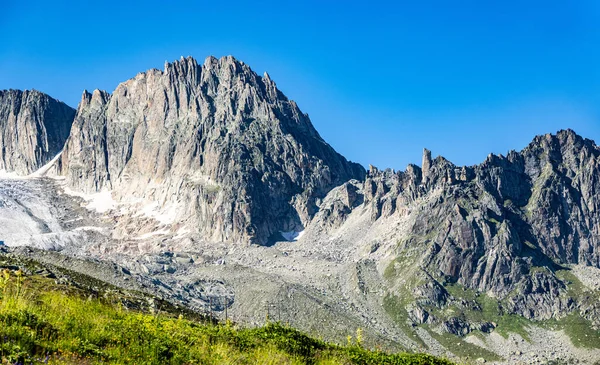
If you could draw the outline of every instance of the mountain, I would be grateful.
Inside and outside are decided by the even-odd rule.
[[[317,201],[332,188],[352,178],[363,179],[365,172],[360,165],[349,162],[331,148],[318,134],[307,115],[281,93],[266,73],[262,78],[247,66],[231,57],[216,58],[210,56],[201,66],[191,57],[166,65],[163,71],[154,69],[140,74],[118,86],[112,95],[102,91],[84,92],[76,114],[71,133],[60,161],[59,174],[67,176],[71,188],[89,193],[110,190],[118,201],[132,197],[158,203],[160,207],[175,206],[178,213],[173,223],[184,221],[207,240],[232,242],[239,241],[266,244],[281,239],[281,232],[300,232],[317,210]]]
[[[61,151],[69,134],[75,111],[67,105],[36,90],[27,91],[13,90],[0,90],[0,126],[2,130],[0,134],[0,170],[26,175],[32,173],[47,163]]]
[[[562,320],[574,315],[596,330],[600,327],[599,277],[600,261],[600,219],[598,193],[600,188],[599,147],[592,141],[581,137],[571,130],[563,130],[554,135],[537,136],[522,152],[510,151],[507,156],[489,155],[485,162],[476,166],[458,167],[442,157],[432,159],[430,151],[424,150],[422,167],[412,165],[400,172],[371,168],[364,183],[348,185],[354,192],[352,200],[364,202],[353,208],[344,192],[348,187],[337,188],[323,201],[328,202],[308,228],[304,238],[335,237],[337,246],[341,238],[364,252],[363,261],[375,263],[387,290],[383,303],[389,314],[414,326],[426,324],[448,333],[465,336],[474,331],[491,332],[505,316],[517,315],[510,319],[526,318],[533,321]],[[362,243],[356,244],[356,226],[361,227]],[[596,339],[600,332],[591,332]]]
[[[112,94],[102,91],[84,92],[59,157],[28,178],[0,179],[0,239],[10,246],[33,246],[46,251],[21,249],[22,253],[43,262],[81,272],[119,287],[142,291],[195,311],[258,326],[269,315],[310,333],[340,342],[360,328],[367,343],[391,350],[425,351],[465,362],[478,358],[501,362],[593,362],[600,357],[600,315],[599,146],[570,130],[539,136],[520,152],[490,156],[478,166],[457,166],[425,149],[421,166],[409,165],[405,171],[381,170],[371,166],[368,171],[340,156],[317,134],[308,117],[279,91],[268,75],[258,76],[247,65],[231,57],[209,58],[200,66],[192,57],[165,64],[164,70],[149,70],[119,85]],[[22,135],[21,127],[4,118],[0,122],[13,126],[13,134]],[[15,153],[8,160],[20,161]]]
[[[539,136],[521,152],[512,151],[506,156],[491,155],[480,166],[458,167],[441,157],[432,160],[429,151],[425,150],[422,168],[410,166],[406,172],[394,173],[371,170],[364,184],[364,204],[369,206],[372,221],[393,217],[410,222],[394,249],[398,256],[390,264],[388,274],[406,276],[408,266],[423,273],[430,286],[414,290],[421,296],[434,299],[434,305],[443,306],[448,295],[439,283],[452,283],[503,300],[502,310],[532,319],[546,319],[563,316],[578,307],[577,299],[568,295],[567,282],[557,277],[557,272],[566,269],[568,265],[582,265],[600,269],[600,217],[597,193],[600,188],[599,149],[594,142],[580,137],[569,129],[554,135]],[[593,312],[583,315],[599,325],[597,314],[600,308],[596,305]],[[407,260],[406,255],[418,248],[420,252],[413,260]]]

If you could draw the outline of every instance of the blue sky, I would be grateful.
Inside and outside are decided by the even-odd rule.
[[[115,90],[116,85],[149,68],[163,68],[164,61],[190,55],[202,61],[207,55],[232,55],[250,65],[259,75],[267,70],[282,91],[308,113],[322,137],[350,160],[403,170],[409,162],[419,163],[424,146],[460,165],[480,163],[490,152],[501,153],[522,148],[537,134],[571,128],[586,137],[600,141],[600,2],[594,0],[548,1],[374,1],[180,1],[32,1],[0,0],[0,88],[38,89],[75,107],[83,89]]]

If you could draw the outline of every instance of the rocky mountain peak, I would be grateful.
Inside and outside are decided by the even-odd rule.
[[[16,173],[20,175],[29,175],[47,163],[62,150],[63,145],[69,134],[75,111],[67,105],[36,90],[2,90],[0,94],[0,125],[2,129],[0,133],[0,170]]]
[[[409,232],[406,249],[415,244],[429,246],[429,252],[424,260],[433,272],[440,272],[450,281],[503,298],[518,286],[532,267],[546,267],[551,272],[561,265],[582,264],[600,268],[600,201],[597,196],[600,186],[599,149],[594,142],[581,137],[571,130],[564,130],[557,133],[538,136],[521,152],[510,151],[506,156],[490,154],[481,165],[458,167],[441,157],[431,160],[431,151],[424,149],[422,168],[411,166],[404,172],[392,173],[371,168],[364,185],[364,204],[370,209],[372,221],[411,214],[414,225]],[[555,277],[545,277],[546,285],[555,289],[563,285]],[[547,307],[565,304],[546,302]],[[542,296],[539,300],[550,300]]]
[[[163,73],[171,78],[172,82],[179,81],[185,81],[193,85],[197,84],[199,81],[199,77],[200,73],[198,63],[194,58],[190,57],[185,58],[182,56],[180,60],[171,63],[165,62],[165,65]]]
[[[164,71],[150,70],[118,85],[112,95],[99,91],[84,94],[75,118],[73,130],[60,163],[60,173],[66,175],[73,188],[87,192],[112,190],[117,200],[132,196],[149,201],[158,201],[160,206],[178,206],[179,218],[208,240],[223,241],[250,241],[264,244],[279,237],[279,231],[300,231],[318,209],[317,201],[333,188],[352,178],[362,179],[365,171],[361,166],[348,162],[323,141],[306,115],[280,92],[269,78],[260,77],[245,64],[228,55],[219,59],[209,56],[201,67],[190,57],[166,64]]]

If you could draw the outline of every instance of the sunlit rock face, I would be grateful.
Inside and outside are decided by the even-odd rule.
[[[97,90],[92,93],[84,92],[74,122],[72,131],[58,166],[58,173],[66,176],[72,189],[89,193],[110,189],[117,200],[134,197],[164,206],[176,206],[177,214],[172,221],[189,226],[207,240],[265,244],[281,238],[280,232],[301,231],[317,210],[317,201],[333,188],[352,178],[363,179],[365,171],[360,165],[349,162],[331,148],[314,129],[307,115],[302,113],[296,104],[281,93],[266,73],[262,78],[247,66],[231,57],[218,59],[210,57],[200,66],[192,57],[165,64],[164,70],[149,70],[119,85],[112,94]]]
[[[571,130],[564,130],[557,133],[538,136],[522,152],[511,151],[505,156],[492,154],[481,164],[468,167],[458,167],[442,157],[432,159],[429,150],[424,151],[422,168],[413,165],[401,172],[370,170],[361,190],[364,194],[364,204],[374,225],[381,220],[407,222],[394,250],[400,257],[418,248],[420,253],[413,261],[429,275],[423,280],[439,283],[454,283],[505,300],[504,310],[530,318],[543,319],[558,317],[573,310],[575,303],[567,294],[567,283],[556,276],[554,272],[570,265],[583,265],[600,268],[600,202],[597,195],[600,190],[600,148],[592,141],[581,137]]]
[[[5,90],[0,92],[0,170],[19,175],[28,175],[37,170],[54,158],[61,150],[69,134],[75,110],[63,103],[52,98],[45,94],[35,90]]]

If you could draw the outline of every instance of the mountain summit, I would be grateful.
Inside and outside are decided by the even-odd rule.
[[[322,139],[312,125],[307,115],[301,112],[296,103],[287,99],[268,76],[260,77],[245,64],[229,56],[218,59],[209,56],[201,66],[191,56],[166,65],[163,71],[152,69],[120,84],[112,94],[97,90],[92,93],[84,92],[74,120],[72,131],[60,161],[59,173],[67,176],[71,188],[91,193],[110,189],[118,200],[133,197],[155,202],[161,206],[177,206],[177,221],[185,221],[207,240],[224,241],[246,241],[265,244],[282,238],[280,232],[300,232],[317,210],[317,202],[332,188],[352,178],[363,179],[365,171],[361,166],[347,161]]]

